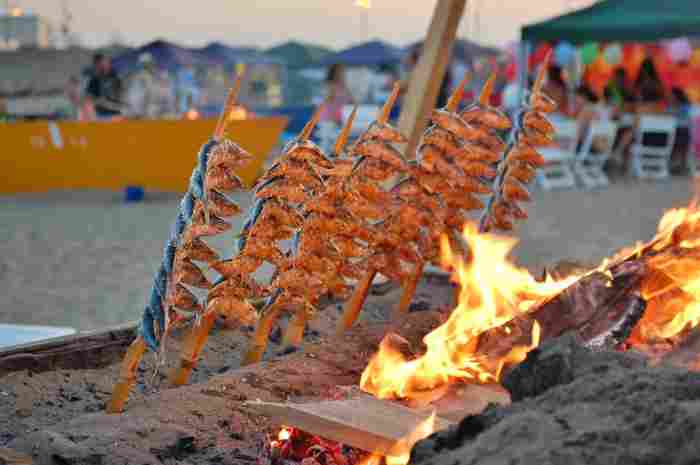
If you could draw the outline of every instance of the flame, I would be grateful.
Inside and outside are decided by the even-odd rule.
[[[436,411],[434,410],[426,419],[422,421],[406,436],[394,444],[386,454],[372,453],[360,461],[357,465],[406,465],[410,459],[410,454],[413,447],[417,442],[429,436],[435,432]]]
[[[572,276],[557,282],[548,275],[544,282],[538,282],[527,270],[517,267],[507,257],[517,242],[514,238],[479,232],[473,223],[464,226],[462,237],[471,253],[467,262],[453,250],[447,237],[443,237],[441,250],[444,265],[453,271],[453,279],[461,286],[458,305],[451,314],[447,322],[427,335],[423,340],[428,350],[420,357],[411,359],[399,350],[396,336],[386,337],[363,373],[360,385],[362,389],[380,398],[419,398],[456,380],[486,383],[498,381],[502,366],[523,360],[527,352],[539,344],[540,326],[534,324],[530,346],[514,347],[503,359],[485,363],[476,353],[479,335],[492,328],[504,326],[514,318],[525,314],[538,303],[560,292],[580,277]]]
[[[642,296],[647,302],[647,310],[629,340],[630,344],[647,343],[675,337],[687,330],[697,327],[700,323],[700,256],[696,251],[700,245],[700,211],[697,207],[698,199],[697,195],[688,207],[672,209],[666,212],[659,222],[657,236],[645,246],[659,253],[647,261],[650,270],[646,274],[642,284]],[[669,247],[675,247],[676,252],[660,252]]]

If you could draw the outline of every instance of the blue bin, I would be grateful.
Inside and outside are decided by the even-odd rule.
[[[126,186],[124,193],[124,199],[125,203],[132,203],[139,202],[143,201],[145,193],[143,187],[137,186]]]

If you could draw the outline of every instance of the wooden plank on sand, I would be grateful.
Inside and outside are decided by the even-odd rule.
[[[259,401],[246,403],[247,406],[264,415],[269,416],[278,424],[297,428],[305,432],[370,452],[387,455],[397,443],[411,434],[431,414],[424,411],[417,411],[396,403],[378,399],[366,394],[357,394],[348,399],[305,403],[276,403]],[[435,430],[445,429],[454,423],[439,417],[435,417]]]
[[[350,390],[347,399],[300,403],[276,403],[259,401],[246,403],[248,407],[273,419],[276,424],[298,428],[303,431],[370,452],[386,454],[399,442],[409,437],[434,411],[436,415],[434,427],[435,431],[444,429],[458,422],[466,416],[480,413],[489,403],[506,404],[510,403],[508,392],[499,386],[488,386],[455,384],[438,400],[427,406],[410,407],[391,401],[378,399],[355,388]]]

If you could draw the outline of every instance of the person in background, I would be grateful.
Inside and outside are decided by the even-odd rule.
[[[554,65],[550,65],[547,71],[548,76],[544,88],[544,92],[556,102],[557,106],[557,112],[567,115],[571,114],[571,109],[569,105],[568,96],[568,90],[566,82],[564,78],[563,70],[560,66]]]
[[[639,75],[635,83],[635,88],[637,92],[633,108],[634,114],[631,126],[619,132],[618,141],[614,149],[614,156],[612,160],[618,159],[620,168],[624,174],[627,170],[629,163],[631,146],[634,142],[634,135],[639,125],[640,117],[645,114],[662,114],[666,112],[667,106],[664,88],[651,59],[647,58],[642,63]],[[666,144],[666,136],[662,134],[645,134],[644,144],[652,146]]]
[[[618,68],[615,72],[613,77],[606,87],[605,91],[608,98],[609,103],[615,107],[617,113],[619,114],[627,112],[628,113],[634,110],[634,105],[636,101],[636,97],[632,91],[628,88],[626,72],[624,68]]]
[[[592,121],[603,120],[608,120],[612,119],[612,113],[607,104],[606,96],[601,97],[597,95],[586,85],[582,85],[577,91],[577,101],[576,106],[578,110],[576,116],[578,125],[577,140],[577,151],[587,136]],[[594,140],[593,149],[596,150],[597,141]]]
[[[79,120],[81,115],[82,106],[81,89],[81,83],[79,78],[75,76],[71,76],[67,82],[64,90],[66,98],[69,104],[69,110],[66,116],[68,119],[75,120]]]
[[[141,68],[129,81],[127,96],[127,100],[129,109],[129,116],[136,118],[156,118],[159,112],[158,103],[158,95],[159,91],[156,74],[155,64],[150,53],[144,53],[139,56],[139,61]]]
[[[89,81],[85,93],[87,98],[91,103],[97,119],[111,119],[122,114],[125,109],[122,99],[123,88],[121,79],[117,75],[112,68],[110,57],[100,53],[96,53],[93,58],[94,72]]]
[[[666,109],[665,93],[663,85],[659,77],[652,60],[648,58],[642,63],[639,75],[636,81],[635,87],[638,91],[636,109],[636,113],[663,113]]]
[[[188,63],[176,73],[176,85],[177,111],[181,116],[199,105],[199,88],[196,81],[195,72],[193,65]]]
[[[677,127],[673,150],[671,157],[671,172],[679,174],[688,169],[687,162],[687,155],[691,147],[691,136],[693,129],[692,127],[691,108],[690,100],[684,91],[679,87],[673,87],[669,95],[669,111],[676,116],[680,124]]]
[[[328,150],[332,145],[338,130],[343,124],[343,107],[353,102],[345,82],[344,69],[341,64],[334,64],[329,67],[324,84],[324,90],[325,94],[324,105],[319,124],[319,134],[321,139],[321,143],[324,149]]]
[[[164,70],[161,70],[156,73],[157,93],[157,113],[159,117],[173,117],[176,113],[176,91],[173,79],[168,71]]]

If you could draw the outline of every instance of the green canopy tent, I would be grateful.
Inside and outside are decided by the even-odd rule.
[[[700,35],[700,0],[608,0],[595,3],[589,7],[545,21],[525,26],[521,31],[522,41],[529,42],[564,40],[575,43],[590,41],[654,41],[685,36]]]
[[[595,3],[589,7],[541,22],[525,26],[521,31],[521,44],[518,62],[520,91],[523,92],[527,77],[526,65],[532,44],[538,42],[563,40],[574,43],[609,41],[623,42],[636,41],[654,41],[685,36],[700,36],[700,0],[604,0]]]

